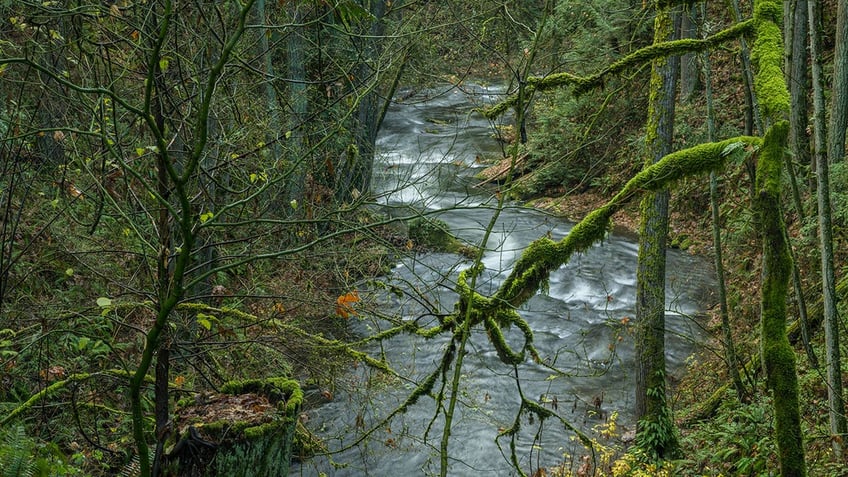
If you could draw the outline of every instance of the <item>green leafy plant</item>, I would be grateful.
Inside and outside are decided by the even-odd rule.
[[[34,446],[32,442],[27,436],[23,426],[15,426],[7,431],[2,437],[2,442],[0,442],[0,474],[3,477],[16,477],[33,476],[35,471],[35,466],[32,456]]]
[[[773,438],[773,419],[770,399],[765,398],[749,404],[739,404],[729,393],[725,402],[720,408],[715,418],[702,424],[696,429],[682,438],[684,448],[695,450],[691,457],[677,462],[682,475],[716,475],[761,476],[771,475],[768,467],[774,467],[774,463],[770,461],[777,451]]]

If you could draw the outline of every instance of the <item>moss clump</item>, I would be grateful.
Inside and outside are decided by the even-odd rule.
[[[670,244],[672,248],[675,248],[686,251],[692,244],[692,239],[686,234],[682,234],[675,236],[672,240]]]
[[[221,393],[230,394],[255,393],[267,396],[271,402],[275,404],[279,410],[284,411],[288,417],[294,417],[299,410],[303,400],[303,393],[297,381],[288,378],[280,377],[275,378],[257,379],[249,379],[229,382],[224,384],[221,389]]]
[[[427,250],[452,253],[457,253],[466,256],[473,256],[476,251],[474,248],[464,244],[458,240],[451,234],[449,226],[442,220],[429,217],[422,217],[408,221],[408,237],[414,244]]]

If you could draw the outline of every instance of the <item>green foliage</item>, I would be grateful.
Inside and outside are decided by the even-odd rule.
[[[30,477],[34,475],[35,466],[33,460],[33,456],[34,446],[31,440],[27,437],[23,426],[15,426],[6,432],[0,445],[0,472],[3,477]]]
[[[772,432],[774,422],[770,399],[764,398],[749,404],[740,404],[735,398],[732,392],[728,391],[715,417],[698,425],[695,429],[685,434],[681,441],[684,448],[692,450],[686,458],[675,462],[680,476],[723,476],[732,475],[739,476],[764,477],[772,475],[770,469],[775,466],[774,458],[776,447]]]
[[[665,374],[661,369],[654,373],[654,381],[662,384],[656,387],[649,387],[646,391],[649,409],[646,413],[646,417],[640,420],[636,437],[636,446],[637,454],[643,456],[646,463],[658,463],[664,460],[676,458],[679,451],[679,438],[676,426],[670,409],[666,402],[665,387]]]
[[[81,471],[67,462],[66,458],[52,445],[43,446],[27,435],[23,426],[9,426],[0,432],[0,477],[45,477],[62,476],[67,477],[83,475]]]
[[[570,89],[559,90],[539,97],[534,108],[535,117],[534,128],[529,136],[528,144],[531,156],[539,164],[533,167],[534,171],[529,180],[521,181],[529,195],[538,195],[549,189],[588,187],[596,178],[605,177],[622,167],[618,160],[610,160],[625,146],[626,135],[620,134],[622,125],[639,121],[636,112],[643,108],[644,97],[640,95],[638,89],[631,95],[617,94],[618,88],[612,84],[613,93],[593,92],[576,97]],[[632,162],[631,158],[623,158],[622,163]]]

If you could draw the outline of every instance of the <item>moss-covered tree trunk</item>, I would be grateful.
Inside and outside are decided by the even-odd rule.
[[[637,369],[636,416],[638,421],[637,440],[644,451],[653,458],[661,459],[674,456],[679,448],[674,427],[666,400],[665,369],[665,281],[669,191],[663,189],[648,194],[642,199],[637,276],[636,320],[638,324],[636,340]],[[655,59],[652,63],[650,99],[646,132],[646,165],[649,166],[671,152],[677,80],[679,69],[679,56]],[[656,2],[658,12],[655,21],[654,44],[672,40],[674,33],[671,9]]]
[[[803,441],[800,420],[795,355],[786,332],[788,284],[793,265],[790,256],[781,209],[781,173],[789,130],[788,116],[790,101],[782,72],[781,26],[783,9],[782,2],[775,0],[760,0],[755,3],[756,38],[754,56],[757,62],[757,76],[755,82],[763,118],[772,123],[765,136],[757,165],[755,208],[761,229],[763,256],[761,299],[761,344],[762,360],[766,375],[766,384],[774,397],[775,430],[782,477],[797,477],[806,475]]]
[[[375,39],[383,35],[385,31],[386,0],[371,0],[364,3],[364,7],[371,13],[371,25],[358,40],[357,47],[362,58],[354,70],[355,81],[361,90],[354,127],[355,151],[349,150],[345,162],[337,169],[341,174],[335,195],[342,202],[354,200],[362,193],[366,193],[370,189],[377,134],[380,126],[384,98],[391,98],[391,93],[385,95],[378,82],[378,65],[382,48]]]
[[[786,301],[792,261],[788,252],[785,229],[780,210],[776,205],[780,203],[780,170],[788,133],[788,123],[782,120],[768,131],[765,138],[758,165],[757,201],[756,206],[762,228],[763,250],[763,263],[761,309],[761,337],[762,359],[766,374],[766,383],[774,399],[775,427],[782,477],[805,476],[803,437],[801,433],[795,355],[786,333]]]

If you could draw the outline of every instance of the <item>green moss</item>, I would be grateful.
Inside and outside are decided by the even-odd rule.
[[[408,226],[408,237],[415,243],[428,249],[444,252],[453,253],[457,253],[466,256],[472,256],[477,252],[475,248],[464,244],[455,238],[450,232],[449,226],[442,220],[429,217],[423,217],[409,221]]]
[[[692,242],[690,237],[686,234],[679,234],[674,237],[671,241],[670,245],[672,248],[676,248],[682,250],[686,250],[690,247]]]
[[[754,11],[754,19],[757,21],[768,21],[777,24],[781,24],[783,20],[783,1],[768,0],[766,1],[759,1],[755,2]]]
[[[221,388],[221,392],[227,394],[239,394],[254,393],[266,396],[274,404],[289,417],[296,416],[303,402],[303,393],[297,381],[288,378],[280,377],[275,378],[255,379],[249,379],[227,382]]]
[[[761,293],[761,357],[766,373],[766,383],[772,394],[774,402],[776,440],[778,445],[781,476],[806,476],[804,457],[803,437],[801,432],[797,377],[794,351],[789,342],[786,327],[787,313],[786,302],[792,264],[780,207],[781,182],[780,178],[788,132],[788,121],[779,121],[767,131],[757,166],[757,189],[756,206],[762,232],[763,248],[763,269]]]
[[[755,88],[763,117],[772,120],[778,120],[784,117],[790,110],[790,99],[782,71],[783,65],[783,41],[781,29],[783,2],[769,0],[755,2],[755,9],[754,16],[756,37],[752,57],[758,69],[755,80]]]
[[[647,64],[656,59],[691,52],[705,51],[752,32],[754,28],[754,20],[748,20],[734,25],[705,39],[686,39],[662,42],[638,50],[613,63],[597,73],[583,77],[565,72],[557,73],[541,77],[531,77],[527,79],[527,85],[525,89],[525,95],[531,94],[536,91],[543,91],[573,85],[575,94],[581,94],[602,86],[608,77],[620,75],[625,72]],[[482,111],[487,118],[492,119],[499,117],[515,105],[518,99],[517,95],[511,95],[506,99],[492,107]]]
[[[784,120],[776,123],[767,131],[763,142],[763,146],[758,158],[756,182],[756,188],[759,193],[765,193],[779,197],[782,188],[781,175],[783,164],[783,156],[788,140],[789,122]]]
[[[493,318],[488,318],[483,321],[490,341],[493,345],[497,353],[500,360],[505,363],[513,365],[522,363],[525,358],[524,348],[519,352],[514,352],[506,342],[499,325]]]

